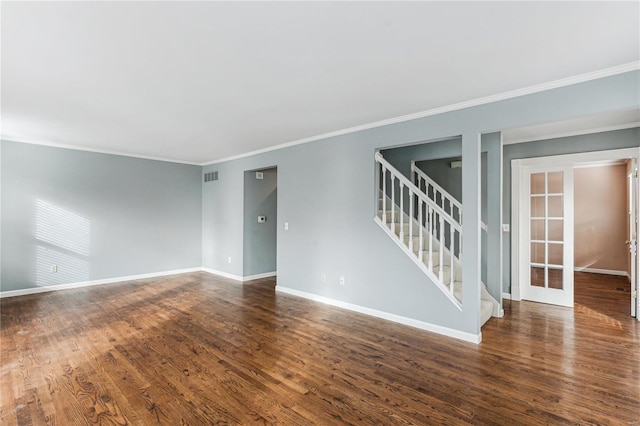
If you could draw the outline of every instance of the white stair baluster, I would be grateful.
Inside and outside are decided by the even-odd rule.
[[[400,246],[438,286],[449,299],[460,308],[460,302],[454,295],[457,271],[460,267],[462,230],[461,225],[461,204],[412,163],[410,177],[405,176],[393,167],[379,152],[374,156],[380,165],[382,183],[381,188],[383,205],[380,211],[383,220],[376,219],[390,237],[402,240]],[[405,192],[409,203],[407,214],[409,222],[406,230],[407,221],[404,216]],[[450,259],[445,266],[446,250]],[[445,267],[450,267],[445,278]],[[419,238],[418,248],[414,238]],[[387,216],[391,208],[391,217]],[[416,233],[415,226],[420,227]],[[403,244],[406,238],[408,244]],[[391,190],[387,187],[391,183]],[[433,270],[438,266],[438,271]]]
[[[396,229],[395,216],[396,211],[395,204],[396,206],[395,199],[395,177],[392,173],[391,178],[391,229],[394,234],[395,234]]]
[[[423,227],[424,229],[423,220],[423,201],[420,197],[419,202],[419,245],[418,258],[419,258],[422,263],[423,261]]]
[[[381,164],[382,170],[382,222],[386,224],[386,168],[385,166]]]
[[[439,220],[438,239],[440,243],[439,256],[439,271],[438,276],[440,281],[443,282],[443,257],[445,245],[444,236],[443,215],[439,212]]]
[[[429,226],[428,231],[429,229],[429,257],[428,264],[429,270],[433,271],[433,261],[432,263],[433,255],[433,239],[434,225],[433,227],[434,210],[430,207],[428,207],[429,214],[428,216]]]
[[[449,225],[450,229],[450,242],[449,246],[450,254],[450,290],[453,294],[454,288],[454,234],[455,232],[453,226]]]
[[[409,250],[412,254],[413,252],[413,222],[414,208],[415,198],[411,189],[409,187],[409,204],[410,202],[409,211],[409,235],[408,244]]]
[[[400,195],[399,193],[400,201],[400,209],[399,213],[400,217],[400,228],[399,237],[401,242],[404,243],[404,221],[403,200],[403,189],[404,185],[400,180],[399,183],[399,189]]]
[[[411,163],[411,182],[415,184],[417,178],[417,174],[415,170],[415,163],[413,160]]]

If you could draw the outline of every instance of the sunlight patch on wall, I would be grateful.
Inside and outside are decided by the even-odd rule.
[[[91,224],[90,220],[50,203],[37,199],[36,204],[36,285],[41,286],[47,286],[80,282],[88,280],[90,276],[90,264],[89,259],[91,252]]]
[[[88,260],[82,256],[77,257],[71,254],[67,254],[54,248],[45,247],[38,245],[36,249],[36,282],[38,286],[47,286],[72,283],[87,281],[89,278],[90,266]],[[51,265],[56,265],[57,272],[51,273]]]
[[[90,256],[90,221],[83,217],[41,200],[36,200],[36,238],[40,241],[48,243],[60,248],[65,249],[86,256]]]

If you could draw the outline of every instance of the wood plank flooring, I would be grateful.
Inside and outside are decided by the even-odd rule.
[[[505,301],[506,318],[490,320],[483,328],[483,343],[476,345],[275,292],[275,280],[265,279],[242,284],[203,273],[189,274],[11,298],[0,300],[1,324],[0,425],[144,425],[283,424],[287,425],[380,424],[447,424],[504,425],[593,424],[640,425],[640,324],[629,316],[628,285],[596,274],[576,274],[576,308],[571,309],[533,303]]]

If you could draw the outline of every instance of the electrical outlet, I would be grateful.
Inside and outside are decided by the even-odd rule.
[[[510,225],[508,224],[502,224],[501,229],[503,233],[507,233],[510,232]]]
[[[228,257],[228,263],[231,264],[232,262],[232,258],[230,257]]]
[[[321,275],[321,280],[323,283],[326,282],[326,275],[327,274],[323,273]]]
[[[51,273],[57,273],[57,265],[51,265],[51,270],[50,268]]]
[[[340,284],[341,285],[345,285],[345,277],[341,276],[339,280]]]

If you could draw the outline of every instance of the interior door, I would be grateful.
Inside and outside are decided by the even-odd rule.
[[[638,237],[638,201],[639,196],[638,179],[638,166],[637,159],[633,159],[628,183],[629,193],[629,236],[627,242],[629,246],[630,256],[630,269],[631,291],[631,315],[640,320],[640,301],[638,298]]]
[[[572,307],[574,302],[573,255],[573,170],[571,166],[558,167],[530,168],[525,170],[521,195],[521,234],[523,238],[521,265],[521,295],[523,299],[550,304]]]

